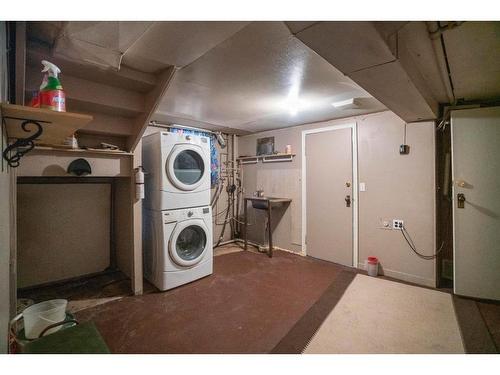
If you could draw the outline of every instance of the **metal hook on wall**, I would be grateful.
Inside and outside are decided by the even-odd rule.
[[[21,124],[22,129],[26,132],[32,132],[26,126],[32,124],[38,127],[34,134],[26,138],[22,138],[18,139],[12,144],[6,147],[3,153],[3,157],[7,162],[10,167],[15,168],[19,166],[20,160],[25,154],[33,149],[35,145],[34,140],[40,137],[43,132],[43,128],[38,122],[31,120],[26,120]]]

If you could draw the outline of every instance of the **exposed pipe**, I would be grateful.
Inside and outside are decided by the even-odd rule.
[[[232,169],[232,186],[233,188],[234,186],[237,191],[236,178],[236,172],[235,168],[236,164],[235,145],[235,141],[236,135],[234,134],[232,135],[231,144],[231,161],[230,165]],[[232,196],[232,206],[231,210],[232,210],[231,214],[233,220],[236,216],[235,207],[235,192],[233,189]],[[236,223],[232,221],[230,224],[231,230],[231,238],[235,238],[236,231],[237,223]]]
[[[180,125],[176,124],[168,124],[160,122],[159,122],[155,120],[149,122],[149,125],[152,126],[168,128],[178,128],[191,130],[209,133],[214,135],[218,133],[216,132],[205,129],[189,126]]]
[[[446,26],[440,26],[438,21],[437,24],[437,29],[431,32],[430,33],[431,40],[432,39],[439,39],[442,34],[446,31],[450,30],[459,26],[465,22],[466,21],[456,21],[448,23]],[[426,22],[429,23],[431,22]]]
[[[223,189],[224,185],[224,181],[223,179],[219,179],[219,183],[217,185],[215,193],[213,197],[212,196],[211,205],[212,209],[214,209],[217,203]]]
[[[435,54],[436,62],[439,69],[442,82],[445,88],[446,93],[448,100],[450,104],[454,104],[456,100],[452,87],[450,73],[447,66],[446,61],[446,56],[445,56],[442,44],[442,32],[437,22],[430,21],[426,23],[429,35],[432,42],[433,49]]]

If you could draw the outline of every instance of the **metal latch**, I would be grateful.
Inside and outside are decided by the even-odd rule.
[[[351,199],[350,195],[348,195],[345,197],[346,207],[350,207],[351,205]]]
[[[457,207],[463,209],[466,199],[464,194],[463,193],[459,193],[458,195],[457,193]]]

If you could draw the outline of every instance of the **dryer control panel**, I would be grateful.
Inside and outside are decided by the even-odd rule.
[[[190,219],[197,218],[205,218],[211,215],[211,207],[196,207],[194,208],[190,208],[175,210],[164,211],[163,213],[164,223],[168,223]]]

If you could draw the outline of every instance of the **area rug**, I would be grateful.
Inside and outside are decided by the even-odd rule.
[[[348,287],[342,297],[317,331],[304,351],[305,354],[328,353],[356,353],[361,354],[384,353],[415,353],[422,354],[441,353],[464,353],[460,331],[455,314],[451,294],[358,274]]]

